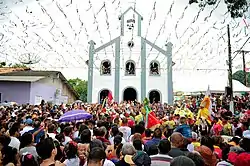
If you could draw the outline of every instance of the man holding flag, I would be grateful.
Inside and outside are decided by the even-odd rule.
[[[149,101],[146,97],[144,100],[144,107],[146,115],[146,119],[145,117],[146,121],[145,126],[147,128],[153,129],[157,127],[160,123],[160,122],[157,118],[155,114],[151,109],[149,106]]]
[[[106,106],[106,104],[110,104],[112,102],[113,98],[112,94],[109,90],[108,95],[109,96],[106,96],[102,103],[102,108],[105,108]]]

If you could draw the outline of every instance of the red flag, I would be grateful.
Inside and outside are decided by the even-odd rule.
[[[108,100],[110,103],[113,99],[112,93],[109,91],[108,96]]]
[[[154,112],[153,111],[149,111],[151,112],[148,114],[148,119],[147,128],[150,128],[159,124],[160,124],[159,118],[158,120]]]

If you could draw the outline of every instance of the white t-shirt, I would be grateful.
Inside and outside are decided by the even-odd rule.
[[[127,126],[121,126],[120,128],[119,126],[119,131],[123,133],[123,137],[128,143],[129,139],[129,138],[131,134],[131,128]]]
[[[65,136],[65,141],[61,144],[65,145],[69,142],[73,140],[69,137],[67,136]]]
[[[115,164],[111,161],[106,159],[104,162],[104,166],[115,166]]]
[[[21,136],[25,133],[30,131],[34,129],[33,127],[29,126],[25,126],[22,131],[20,131]]]
[[[74,139],[79,138],[79,131],[75,131],[73,135],[73,137]]]
[[[67,166],[79,166],[80,164],[80,160],[77,156],[77,158],[67,159],[64,161],[64,164]]]
[[[11,138],[10,136],[11,140],[9,144],[10,147],[15,148],[19,151],[20,143],[20,141],[15,137],[11,136]]]
[[[109,140],[112,146],[114,143],[114,137],[111,137]],[[126,142],[126,141],[122,136],[122,142],[120,143],[125,144]]]
[[[52,138],[53,140],[57,139],[54,137],[57,135],[54,133],[47,133],[48,137]]]
[[[115,166],[115,165],[112,161],[105,159],[103,166]],[[87,162],[85,162],[84,166],[87,166]]]

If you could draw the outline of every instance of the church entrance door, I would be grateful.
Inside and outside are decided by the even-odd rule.
[[[99,102],[102,103],[104,99],[108,96],[109,90],[107,89],[103,89],[105,90],[101,90],[99,96]]]
[[[135,89],[130,87],[128,89],[127,87],[124,91],[123,96],[123,100],[126,101],[135,101],[137,98],[137,93]]]
[[[153,102],[157,103],[160,102],[161,98],[160,100],[160,93],[158,91],[154,90],[152,90],[151,92],[150,90],[149,97],[150,103],[155,103]]]

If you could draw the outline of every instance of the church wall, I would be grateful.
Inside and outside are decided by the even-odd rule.
[[[161,101],[163,102],[167,102],[167,94],[168,90],[167,77],[167,69],[164,68],[167,67],[162,65],[167,62],[167,58],[163,58],[165,57],[165,55],[160,53],[156,50],[154,48],[150,53],[151,47],[152,46],[147,45],[146,48],[146,59],[147,73],[146,71],[147,76],[146,78],[147,82],[146,86],[146,90],[147,98],[148,96],[150,91],[155,90],[159,91],[161,94]],[[150,75],[150,63],[153,61],[158,61],[160,65],[160,76],[154,76]]]
[[[141,46],[141,41],[140,37],[135,36],[133,40],[134,44],[134,47],[130,49],[128,46],[128,42],[131,41],[131,36],[124,36],[122,37],[121,38],[121,49],[120,53],[121,59],[120,58],[121,63],[120,82],[120,101],[124,100],[123,99],[123,93],[125,89],[129,87],[133,87],[137,92],[137,100],[139,100],[140,102],[141,97],[140,93],[141,89],[141,66],[140,59],[139,59],[141,52],[140,54]],[[135,69],[136,67],[135,75],[131,76],[126,75],[125,70],[126,72],[126,63],[127,61],[131,61],[135,62]]]
[[[137,92],[137,100],[139,100],[140,102],[141,96],[140,91],[141,91],[140,87],[141,88],[140,76],[121,76],[120,87],[120,91],[119,89],[120,93],[120,101],[123,101],[123,93],[126,88],[134,88]]]
[[[107,47],[104,49],[94,54],[94,61],[93,80],[92,101],[95,102],[99,102],[99,94],[102,90],[106,90],[106,89],[111,91],[114,96],[114,86],[115,78],[114,80],[115,74],[115,50],[115,46],[114,44],[112,49],[112,46]],[[101,62],[104,60],[109,60],[111,63],[111,75],[100,75],[101,68]]]

